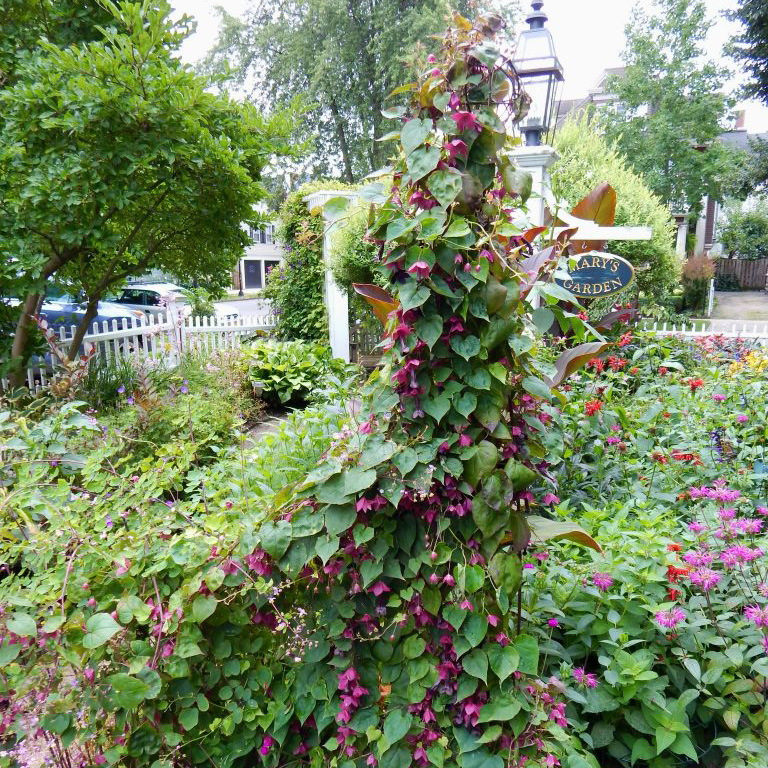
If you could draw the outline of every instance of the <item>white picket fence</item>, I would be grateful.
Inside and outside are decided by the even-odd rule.
[[[179,364],[182,355],[192,352],[211,353],[218,349],[233,348],[239,345],[244,337],[267,332],[275,327],[275,316],[271,314],[244,315],[233,318],[213,317],[184,317],[176,312],[158,315],[151,315],[141,318],[95,322],[83,340],[84,349],[93,344],[96,348],[96,355],[107,363],[116,363],[122,359],[139,361],[147,359],[169,368]],[[27,369],[25,379],[29,390],[38,391],[46,387],[61,363],[49,354],[46,359],[36,361]],[[76,330],[75,326],[60,328],[57,335],[61,349],[66,350]],[[9,381],[2,379],[3,390],[9,389]]]
[[[715,336],[722,336],[726,338],[737,338],[755,341],[762,344],[768,344],[768,322],[742,322],[715,320],[703,320],[689,324],[663,323],[656,322],[652,323],[644,322],[641,326],[643,330],[652,332],[658,335],[682,336],[688,338]]]

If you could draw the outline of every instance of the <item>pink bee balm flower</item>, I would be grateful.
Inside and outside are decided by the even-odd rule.
[[[691,583],[699,587],[706,592],[710,591],[713,587],[717,585],[721,579],[721,575],[709,568],[699,568],[690,572],[689,576]]]
[[[452,114],[451,117],[456,123],[457,129],[460,131],[464,131],[472,129],[478,132],[482,131],[482,126],[477,121],[475,117],[471,112],[463,111],[459,111]]]
[[[758,506],[756,509],[757,513],[764,516],[768,516],[768,507],[762,506]]]
[[[377,581],[369,590],[377,597],[383,594],[391,592],[391,589],[382,581]]]
[[[427,58],[427,62],[431,64],[436,63],[437,59],[435,55],[433,54],[429,54]]]
[[[592,583],[601,591],[607,591],[613,584],[613,578],[609,573],[596,572],[592,576]]]
[[[716,394],[713,394],[712,399],[717,402],[722,402],[726,400],[726,396],[723,394],[718,394],[720,393]]]
[[[594,674],[585,672],[584,668],[580,667],[574,667],[572,670],[572,675],[575,681],[579,684],[589,688],[596,688],[598,684],[596,676]]]
[[[764,627],[768,628],[768,606],[760,607],[756,605],[746,606],[744,613],[747,620],[748,620],[755,624],[756,627]]]
[[[655,614],[655,618],[661,627],[669,628],[673,628],[686,619],[686,613],[679,607],[675,607],[670,611],[660,611]]]
[[[431,269],[427,263],[423,261],[416,261],[407,271],[411,274],[416,275],[418,279],[423,279],[428,277],[430,273]]]
[[[743,413],[739,413],[736,418],[739,423],[744,423],[748,421],[748,416]]]

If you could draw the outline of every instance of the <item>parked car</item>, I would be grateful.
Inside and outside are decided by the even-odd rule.
[[[80,302],[68,294],[60,293],[53,298],[48,298],[43,302],[39,314],[47,321],[49,326],[57,331],[62,328],[66,328],[68,332],[71,326],[79,325],[86,313],[86,302]],[[97,306],[98,312],[91,324],[107,321],[111,330],[113,319],[119,329],[128,328],[128,320],[137,320],[144,317],[142,312],[107,301],[100,301]],[[2,300],[9,306],[16,306],[20,305],[20,300],[15,298]]]
[[[86,303],[78,301],[68,294],[60,294],[54,298],[46,299],[42,305],[40,315],[48,321],[49,326],[57,330],[63,327],[69,330],[70,326],[79,325],[86,313]],[[97,307],[98,313],[92,322],[88,332],[93,330],[93,323],[99,323],[98,332],[102,330],[101,324],[106,321],[111,331],[113,320],[118,329],[129,328],[128,320],[138,320],[144,317],[143,312],[108,301],[100,301]]]
[[[126,286],[116,295],[111,299],[115,303],[141,311],[148,315],[153,315],[157,316],[166,312],[170,303],[179,307],[184,316],[189,316],[192,311],[186,296],[184,288],[172,283],[154,283],[152,284],[138,284]],[[239,312],[231,310],[221,311],[217,308],[215,317],[225,319],[235,319],[239,317]]]

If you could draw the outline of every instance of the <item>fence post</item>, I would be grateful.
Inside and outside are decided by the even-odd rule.
[[[714,305],[715,279],[711,278],[709,283],[708,296],[707,304],[706,317],[711,317],[713,310]]]

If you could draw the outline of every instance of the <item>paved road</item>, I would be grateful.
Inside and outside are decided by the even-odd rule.
[[[738,292],[715,292],[715,306],[712,317],[711,329],[716,330],[718,326],[727,324],[717,321],[759,321],[768,322],[768,294],[764,291],[742,291]]]

